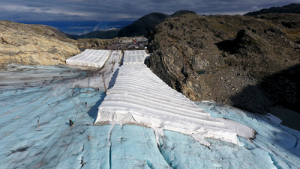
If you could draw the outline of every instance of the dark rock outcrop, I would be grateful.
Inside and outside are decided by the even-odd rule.
[[[282,25],[282,21],[244,16],[209,16],[209,17],[187,14],[178,17],[169,18],[154,28],[150,34],[149,39],[150,44],[149,50],[152,54],[147,63],[151,70],[156,74],[170,86],[185,95],[192,100],[211,100],[232,105],[252,112],[263,113],[268,110],[268,107],[278,103],[286,106],[297,105],[300,101],[298,94],[292,96],[290,91],[299,91],[300,82],[296,80],[289,85],[289,92],[281,92],[287,89],[282,87],[288,83],[276,84],[272,85],[270,78],[276,81],[278,72],[283,72],[294,66],[294,71],[288,71],[289,78],[298,76],[295,70],[300,62],[300,45],[296,43],[298,39],[299,29],[293,28],[288,28]],[[285,97],[294,101],[289,105],[284,102]],[[285,76],[280,76],[285,80]]]
[[[184,14],[189,14],[187,13],[192,14],[197,14],[193,11],[185,10],[178,10],[180,11],[176,11],[173,15],[172,13],[171,17],[176,17],[180,16]]]

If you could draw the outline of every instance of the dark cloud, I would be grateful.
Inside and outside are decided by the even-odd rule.
[[[42,11],[50,11],[52,9],[50,8],[41,8]]]
[[[160,12],[168,14],[171,14],[178,10],[192,10],[199,14],[243,14],[247,12],[254,11],[275,6],[281,6],[293,3],[300,3],[300,0],[276,0],[272,1],[266,0],[208,0],[134,0],[127,1],[123,0],[36,0],[32,1],[16,0],[1,0],[0,11],[0,20],[23,21],[75,21],[82,20],[80,21],[89,20],[99,21],[110,20],[130,20],[139,18],[144,15],[154,12]]]

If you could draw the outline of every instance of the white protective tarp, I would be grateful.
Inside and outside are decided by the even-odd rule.
[[[110,54],[110,51],[108,50],[100,50],[86,49],[85,51],[73,57],[67,59],[66,62],[68,65],[83,66],[93,67],[100,68],[104,65]]]
[[[140,64],[144,64],[145,60],[146,57],[149,56],[145,51],[146,50],[135,50],[131,51],[125,51],[124,55],[123,64],[125,65]]]
[[[202,109],[198,107],[195,103],[191,101],[182,94],[171,88],[153,73],[144,65],[125,65],[120,68],[114,87],[108,90],[107,95],[98,109],[98,115],[95,123],[103,124],[105,122],[120,124],[136,124],[146,126],[153,128],[157,136],[163,135],[162,129],[165,129],[179,132],[190,135],[202,144],[209,146],[211,144],[203,138],[211,138],[218,139],[237,144],[238,140],[237,135],[247,138],[253,138],[255,132],[251,128],[229,120],[213,118]]]

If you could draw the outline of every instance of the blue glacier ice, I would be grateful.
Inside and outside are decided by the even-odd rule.
[[[104,125],[100,126],[90,125],[95,122],[99,106],[106,95],[103,90],[98,90],[91,88],[80,88],[73,85],[74,81],[86,77],[86,72],[62,66],[27,66],[15,65],[7,70],[0,72],[0,168],[6,169],[21,168],[81,168],[86,169],[101,168],[179,168],[259,168],[263,169],[270,168],[300,168],[300,146],[299,142],[300,132],[292,129],[270,119],[264,115],[254,114],[224,105],[211,102],[196,102],[196,104],[206,111],[213,117],[222,117],[235,121],[253,128],[257,133],[255,139],[249,140],[239,137],[239,145],[218,140],[206,139],[212,145],[208,147],[200,144],[190,136],[176,132],[164,130],[165,136],[159,137],[159,144],[157,144],[154,131],[150,128],[133,125]],[[69,119],[75,121],[73,126],[69,127]]]

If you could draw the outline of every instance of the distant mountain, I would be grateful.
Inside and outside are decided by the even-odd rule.
[[[109,22],[107,25],[107,26],[109,29],[112,28],[120,29],[133,23],[135,21],[112,21],[114,22]]]
[[[83,35],[77,36],[77,39],[86,38],[91,38],[106,39],[111,39],[117,37],[117,35],[119,31],[119,29],[115,29],[117,30],[100,31],[94,31]]]
[[[189,13],[193,14],[197,14],[194,11],[182,10],[178,11],[177,10],[174,14],[170,15],[165,14],[161,13],[151,13],[142,17],[133,23],[121,29],[118,34],[118,37],[123,37],[128,36],[126,37],[139,36],[148,36],[148,35],[153,28],[160,23],[166,18],[175,17],[185,14]]]
[[[65,33],[73,35],[80,35],[88,33],[94,31],[101,31],[113,29],[120,29],[133,23],[133,21],[85,21],[38,21],[26,22],[24,21],[19,23],[32,24],[46,25],[51,26]]]
[[[118,38],[119,37],[129,36],[127,37],[136,36],[146,36],[149,34],[150,30],[154,28],[157,25],[162,22],[165,18],[169,18],[170,16],[166,14],[160,13],[152,13],[142,17],[133,23],[121,29],[118,34]]]
[[[92,21],[81,22],[77,21],[73,23],[48,22],[43,24],[49,25],[53,25],[55,27],[59,28],[63,31],[68,33],[68,37],[73,39],[84,38],[92,38],[107,39],[111,39],[115,37],[122,37],[143,36],[147,36],[152,29],[166,18],[175,17],[188,13],[192,14],[196,14],[194,11],[180,10],[171,15],[160,13],[151,13],[142,17],[135,22],[131,21],[126,21],[104,22],[99,22],[99,23]],[[78,35],[80,32],[91,32],[82,35]],[[116,27],[117,30],[108,30]],[[73,32],[69,30],[74,28]]]
[[[245,14],[245,16],[254,16],[262,14],[275,13],[293,13],[300,14],[300,4],[294,3],[280,7],[272,7],[267,9],[263,9],[259,11],[251,12]]]

